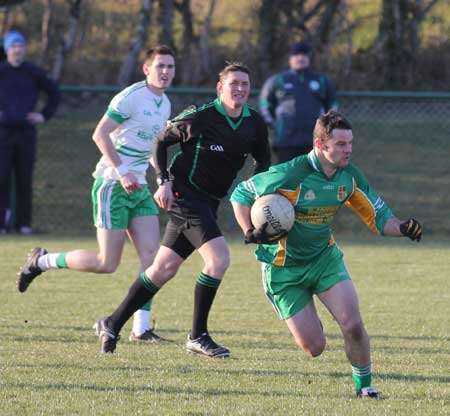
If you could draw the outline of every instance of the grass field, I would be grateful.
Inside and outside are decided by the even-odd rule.
[[[116,354],[104,356],[98,353],[99,344],[91,328],[94,320],[112,311],[125,294],[138,265],[131,247],[127,246],[120,269],[113,276],[96,276],[67,271],[49,272],[37,279],[24,295],[15,290],[15,273],[36,239],[4,236],[1,241],[2,272],[0,282],[2,296],[0,319],[0,414],[5,415],[157,415],[450,415],[449,301],[448,280],[449,273],[448,243],[435,241],[414,244],[406,240],[368,239],[362,240],[349,239],[339,242],[346,254],[346,261],[358,289],[363,317],[372,341],[374,374],[374,385],[383,392],[383,401],[356,400],[339,329],[323,308],[318,308],[327,334],[328,346],[323,355],[315,359],[309,358],[296,348],[283,322],[279,321],[263,296],[258,263],[253,258],[251,248],[232,241],[232,264],[213,307],[210,323],[211,334],[232,350],[232,358],[225,360],[214,360],[188,355],[184,350],[185,338],[190,327],[194,281],[202,264],[196,255],[184,265],[179,275],[155,297],[154,312],[157,331],[175,342],[164,345],[130,345],[127,339],[130,325],[125,326]],[[54,238],[44,237],[43,245],[52,250],[65,250],[76,247],[95,248],[93,239]]]

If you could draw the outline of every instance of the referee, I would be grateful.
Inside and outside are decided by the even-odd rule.
[[[160,288],[175,275],[183,262],[197,249],[205,263],[195,284],[193,324],[185,346],[189,352],[215,357],[226,357],[231,354],[228,349],[216,343],[208,333],[207,322],[209,313],[218,288],[229,265],[229,249],[217,222],[217,211],[222,197],[226,196],[237,174],[249,154],[255,159],[255,173],[265,171],[270,166],[270,152],[267,129],[261,116],[247,104],[250,88],[249,69],[240,63],[230,63],[220,72],[217,87],[218,98],[212,102],[184,112],[169,123],[154,145],[155,170],[159,187],[154,195],[157,204],[168,211],[169,219],[161,245],[153,264],[132,284],[126,297],[111,315],[96,322],[97,334],[101,341],[101,352],[114,352],[120,330],[133,313],[158,292]],[[167,162],[167,147],[179,143],[181,149],[168,169]]]

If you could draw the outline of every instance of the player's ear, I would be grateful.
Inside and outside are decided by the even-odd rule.
[[[143,73],[147,76],[149,73],[149,69],[147,63],[144,63],[142,67]]]
[[[222,83],[219,80],[216,85],[217,94],[220,95],[222,93],[223,87]]]
[[[313,145],[319,149],[322,150],[323,148],[323,143],[319,138],[315,137],[313,140]]]

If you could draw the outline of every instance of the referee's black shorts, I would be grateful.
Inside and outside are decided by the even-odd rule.
[[[196,249],[200,248],[204,243],[223,235],[217,224],[217,212],[220,202],[175,181],[173,185],[174,201],[170,211],[168,212],[169,218],[162,241],[161,245],[169,248],[176,252],[179,256],[185,259]]]

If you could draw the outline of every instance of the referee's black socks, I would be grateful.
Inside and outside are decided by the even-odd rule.
[[[145,272],[142,272],[130,288],[127,295],[119,306],[107,320],[107,326],[117,334],[118,334],[124,325],[130,317],[156,294],[160,289],[146,276]]]
[[[221,280],[214,278],[203,273],[200,273],[196,283],[194,295],[194,309],[192,330],[190,335],[191,339],[195,339],[199,337],[204,333],[207,332],[207,322],[209,313],[218,288],[221,282]]]

